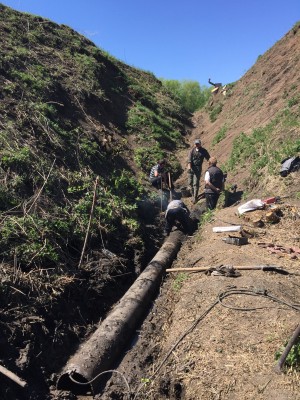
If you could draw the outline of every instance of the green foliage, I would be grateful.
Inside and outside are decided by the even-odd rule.
[[[300,141],[297,137],[284,135],[286,139],[283,141],[279,136],[275,141],[273,134],[274,130],[288,129],[300,126],[299,119],[300,115],[297,110],[293,112],[291,109],[283,109],[268,125],[253,130],[251,134],[247,135],[243,132],[234,140],[230,156],[224,166],[227,171],[234,170],[237,166],[242,167],[247,165],[251,165],[250,170],[252,179],[256,180],[261,175],[265,169],[271,174],[275,174],[278,170],[281,160],[294,154],[300,151]]]
[[[209,117],[211,122],[215,122],[217,119],[217,117],[221,112],[223,108],[223,103],[217,103],[212,109],[210,112]]]
[[[123,194],[122,198],[125,194],[129,199],[135,200],[139,200],[141,195],[144,193],[143,185],[137,181],[135,177],[127,170],[124,169],[120,171],[115,171],[111,179],[114,190],[119,194]]]
[[[202,90],[200,84],[196,81],[190,81],[186,80],[182,81],[160,79],[169,92],[173,94],[174,98],[176,98],[186,110],[192,113],[204,107],[207,102],[210,95],[209,89],[204,86]]]
[[[163,159],[165,155],[161,149],[157,146],[152,148],[140,147],[135,149],[134,152],[134,159],[137,166],[145,172],[149,170],[150,165],[154,165],[158,160]]]
[[[300,370],[300,341],[298,340],[292,347],[285,361],[285,365],[290,368],[297,370],[297,371]],[[281,356],[287,344],[286,342],[285,345],[282,349],[278,350],[275,354],[275,359],[278,360]]]
[[[295,105],[299,104],[300,100],[300,95],[297,95],[293,97],[289,100],[288,101],[288,107],[293,107]]]
[[[176,277],[173,283],[173,288],[175,291],[179,291],[180,290],[182,286],[184,281],[188,279],[188,274],[184,273],[179,273]]]
[[[226,137],[227,127],[225,124],[216,134],[214,138],[213,137],[212,145],[214,146],[221,141]]]
[[[57,262],[59,258],[60,247],[58,243],[63,241],[61,239],[67,231],[67,229],[61,229],[62,224],[61,220],[57,221],[57,226],[59,225],[60,229],[52,230],[55,225],[55,218],[50,219],[48,220],[36,217],[19,216],[13,216],[3,220],[0,238],[1,253],[2,257],[7,257],[16,258],[21,265],[27,265],[44,263],[48,264]]]
[[[0,254],[3,262],[12,263],[15,258],[20,267],[36,267],[51,265],[58,267],[77,263],[89,227],[88,253],[96,242],[97,247],[101,246],[103,234],[107,243],[112,243],[118,230],[118,252],[130,251],[128,243],[139,243],[131,238],[138,235],[142,225],[137,212],[137,201],[144,196],[143,180],[147,177],[151,167],[161,158],[167,158],[173,173],[179,175],[181,167],[175,155],[177,149],[184,146],[184,134],[189,123],[188,113],[153,74],[128,66],[98,48],[91,42],[68,27],[28,14],[19,13],[1,5],[2,19],[5,23],[0,49],[0,69],[5,78],[2,83],[5,99],[1,104],[2,123],[0,133],[0,177],[2,184],[0,192],[1,225],[3,229],[0,233]],[[91,214],[96,176],[100,177],[92,219]]]
[[[295,35],[300,28],[300,21],[296,22],[292,29],[292,30]]]
[[[128,117],[126,125],[129,133],[134,133],[139,142],[147,140],[159,141],[158,145],[161,147],[176,147],[176,141],[182,140],[180,133],[175,131],[171,120],[143,105],[139,102],[137,102],[134,107],[131,108],[128,113]]]
[[[203,225],[206,223],[207,223],[211,222],[213,218],[214,212],[213,210],[208,209],[201,215],[200,220],[200,224]]]
[[[179,177],[182,172],[182,168],[180,163],[177,159],[173,154],[169,154],[167,158],[165,151],[164,153],[159,146],[155,146],[150,148],[146,147],[139,147],[134,150],[134,158],[135,162],[139,167],[146,175],[147,180],[152,167],[160,160],[164,158],[167,159],[166,171],[170,171],[172,174],[172,178],[175,179]]]
[[[46,89],[46,88],[50,83],[50,79],[45,69],[42,65],[36,65],[32,65],[26,69],[26,72],[17,70],[12,70],[11,75],[13,78],[18,80],[25,89],[28,89],[37,93]]]
[[[18,170],[30,169],[32,159],[31,158],[31,151],[29,147],[23,147],[23,148],[7,150],[3,150],[1,156],[1,165],[4,169],[11,168]]]

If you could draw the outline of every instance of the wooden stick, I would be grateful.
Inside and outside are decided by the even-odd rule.
[[[80,268],[82,263],[85,250],[86,247],[89,234],[90,227],[93,216],[94,210],[95,205],[97,196],[96,191],[97,193],[97,188],[99,177],[98,175],[95,181],[93,198],[88,225],[87,229],[84,243],[79,263],[78,268]]]
[[[18,377],[18,376],[4,367],[0,365],[0,373],[1,373],[7,377],[12,380],[19,385],[24,388],[26,385],[27,387],[27,382]]]
[[[171,185],[172,187],[171,183],[171,179],[170,172],[168,172],[169,185],[170,197],[170,201],[172,201],[172,192]]]
[[[34,205],[36,203],[42,192],[44,187],[46,184],[50,176],[52,170],[56,161],[56,159],[55,158],[52,164],[48,174],[46,178],[45,180],[44,178],[44,182],[42,186],[28,210],[26,210],[27,215],[28,214]]]
[[[274,369],[275,372],[279,374],[280,373],[282,372],[282,368],[289,353],[293,345],[295,345],[300,335],[300,324],[299,324],[288,343],[281,356],[279,360]]]
[[[206,271],[210,268],[208,267],[189,267],[185,268],[174,268],[166,269],[166,272],[197,272]]]
[[[161,214],[163,211],[163,178],[161,175]]]

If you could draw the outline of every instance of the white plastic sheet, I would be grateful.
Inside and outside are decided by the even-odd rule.
[[[238,207],[238,211],[239,215],[240,215],[246,212],[251,211],[258,209],[264,208],[265,204],[261,199],[253,199]]]

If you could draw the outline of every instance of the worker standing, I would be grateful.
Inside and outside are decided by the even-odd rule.
[[[194,204],[197,203],[198,197],[200,180],[201,176],[203,160],[206,159],[208,162],[210,156],[207,150],[201,146],[201,141],[197,138],[194,143],[194,147],[190,151],[188,157],[188,184],[191,190],[192,195]]]
[[[221,169],[217,167],[217,161],[216,157],[211,157],[209,160],[209,167],[206,172],[204,177],[205,183],[205,192],[206,202],[207,208],[211,210],[215,209],[221,192],[224,188],[225,176]]]

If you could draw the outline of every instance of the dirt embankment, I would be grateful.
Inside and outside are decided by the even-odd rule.
[[[289,271],[286,275],[271,271],[255,270],[239,271],[241,276],[233,277],[202,273],[180,272],[168,273],[161,287],[161,292],[141,329],[135,346],[128,351],[117,368],[119,375],[108,381],[102,399],[125,399],[129,398],[124,382],[128,383],[133,399],[233,400],[237,399],[274,400],[300,400],[300,386],[299,371],[286,368],[281,376],[274,372],[276,357],[291,336],[299,322],[300,274],[300,233],[299,228],[300,216],[298,195],[300,180],[298,171],[285,178],[268,174],[262,175],[258,184],[249,191],[250,166],[245,165],[229,175],[228,183],[239,185],[236,200],[241,201],[247,189],[247,199],[291,195],[280,205],[279,218],[276,223],[266,222],[265,216],[260,216],[265,225],[253,228],[253,220],[236,216],[238,204],[215,211],[212,220],[204,223],[193,237],[188,237],[172,268],[234,266],[252,266],[271,265]],[[257,128],[265,128],[289,103],[297,113],[295,104],[299,85],[299,27],[293,29],[257,60],[256,64],[228,92],[225,97],[220,93],[214,97],[208,109],[195,114],[194,127],[189,138],[190,145],[195,138],[200,138],[204,146],[224,164],[230,156],[234,139],[242,132],[247,135]],[[229,234],[212,232],[214,226],[230,226],[237,224],[252,230],[247,245],[239,246],[225,243],[222,239]],[[286,138],[299,139],[299,125],[285,126],[278,124],[272,132],[272,140],[282,147]],[[178,154],[185,171],[176,183],[178,187],[186,186],[187,180],[186,165],[188,150],[184,149]],[[210,115],[216,105],[221,105],[217,118],[212,122]],[[214,143],[216,136],[223,129],[227,132],[223,139]],[[201,206],[201,202],[195,206],[186,198],[187,206],[196,209]],[[222,292],[225,298],[221,301],[219,297]]]
[[[187,239],[172,268],[219,266],[223,265],[244,266],[274,265],[288,271],[288,275],[259,270],[240,271],[240,277],[213,276],[202,273],[180,272],[168,274],[161,288],[161,293],[140,332],[137,344],[125,356],[118,369],[128,382],[137,399],[176,399],[195,400],[230,399],[293,400],[300,399],[300,384],[299,373],[291,369],[284,369],[285,374],[278,375],[274,371],[276,353],[281,351],[299,322],[300,274],[300,259],[299,204],[284,203],[280,205],[282,216],[277,224],[266,224],[260,228],[250,228],[251,222],[236,215],[237,206],[218,210],[211,221],[202,226],[196,235]],[[230,224],[239,224],[253,233],[247,245],[239,246],[227,244],[222,240],[228,233],[214,233],[212,228],[216,226],[234,226]],[[117,377],[108,383],[103,399],[128,399],[122,377]],[[224,300],[218,297],[224,292]]]

